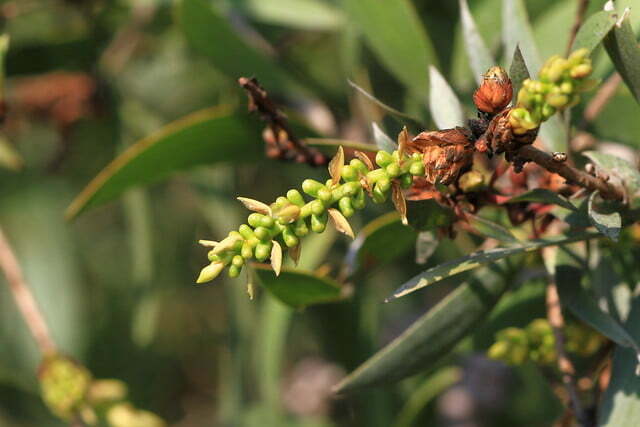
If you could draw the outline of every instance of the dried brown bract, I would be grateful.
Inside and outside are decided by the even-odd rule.
[[[423,160],[425,167],[425,176],[428,182],[433,184],[439,182],[445,185],[453,183],[463,171],[467,170],[471,166],[473,154],[473,145],[470,132],[464,128],[458,127],[456,128],[437,131],[423,132],[418,135],[408,144],[407,148],[409,152],[413,153],[417,152],[422,154]]]
[[[481,112],[492,114],[496,114],[503,110],[511,102],[513,95],[512,83],[505,70],[501,67],[496,66],[489,69],[485,75],[482,83],[474,94],[473,99],[476,106]]]

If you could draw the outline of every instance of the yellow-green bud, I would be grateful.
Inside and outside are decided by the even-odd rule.
[[[88,370],[82,366],[63,356],[56,355],[47,357],[41,365],[39,371],[39,375],[40,387],[43,400],[52,412],[62,419],[70,419],[80,408],[84,403],[91,381],[91,376]]]
[[[294,226],[294,233],[299,237],[303,237],[307,235],[309,231],[308,227],[305,220],[303,218],[299,218],[296,222]]]
[[[395,178],[400,175],[401,171],[400,167],[398,163],[392,163],[388,165],[385,169],[387,173],[390,178]]]
[[[125,383],[119,380],[113,379],[102,379],[100,380],[95,380],[92,382],[88,391],[87,398],[88,403],[92,405],[101,405],[107,403],[111,403],[123,400],[127,397],[127,387]]]
[[[241,252],[241,256],[245,259],[249,259],[253,257],[253,249],[251,245],[247,242],[246,242],[242,245]]]
[[[361,188],[352,199],[352,204],[354,208],[358,210],[363,209],[366,205],[366,200],[364,190]]]
[[[282,237],[284,242],[287,247],[294,247],[298,245],[299,244],[299,240],[294,233],[289,227],[288,227],[284,229],[282,233]]]
[[[391,185],[391,181],[388,177],[384,177],[377,182],[376,186],[380,188],[382,190],[380,191],[386,192],[390,189]]]
[[[272,245],[271,241],[267,242],[262,242],[257,245],[255,249],[255,257],[258,261],[262,262],[269,258],[271,252],[272,246]]]
[[[385,151],[382,150],[377,152],[375,160],[377,165],[378,164],[380,167],[384,167],[392,163],[394,160],[391,154]]]
[[[325,188],[325,186],[321,183],[315,180],[311,179],[305,179],[302,184],[302,190],[307,194],[313,197],[317,197],[318,195],[318,191],[323,188]]]
[[[310,204],[312,214],[316,215],[320,215],[325,211],[325,207],[323,203],[319,200],[315,200]]]
[[[416,176],[423,176],[425,172],[424,163],[423,165],[422,159],[417,160],[419,161],[414,161],[411,165],[409,169],[410,174]]]
[[[344,197],[340,199],[338,204],[339,208],[343,215],[347,218],[351,217],[354,213],[354,211],[351,200],[349,197]]]
[[[231,263],[233,264],[231,265],[238,267],[242,267],[244,264],[244,258],[240,255],[235,255],[232,259]]]
[[[589,64],[581,64],[572,68],[570,72],[570,76],[573,78],[577,79],[581,79],[586,77],[591,74],[592,70],[593,70],[591,65]]]
[[[331,201],[332,195],[331,190],[325,187],[322,188],[317,191],[317,195],[318,199],[325,203],[329,203]]]
[[[300,215],[301,210],[299,206],[291,204],[291,205],[285,207],[277,212],[276,216],[278,220],[281,224],[288,224],[295,221]]]
[[[261,241],[270,241],[272,236],[271,237],[271,232],[266,228],[262,226],[258,226],[254,231],[255,236]]]
[[[234,265],[230,265],[228,271],[228,276],[231,278],[235,278],[239,276],[241,272],[241,267],[238,267]]]
[[[250,226],[255,228],[262,225],[261,221],[264,216],[264,215],[257,213],[253,213],[248,216],[247,221]]]
[[[133,407],[128,403],[120,403],[110,408],[107,413],[106,417],[110,427],[165,427],[166,425],[163,420],[156,415],[148,411],[138,410]]]
[[[353,166],[349,165],[344,165],[341,172],[341,176],[346,182],[355,181],[358,179],[358,171]]]
[[[569,102],[569,98],[565,95],[550,94],[547,98],[547,103],[551,106],[555,108],[562,108],[566,106]]]
[[[197,284],[205,283],[213,280],[220,274],[224,267],[223,263],[219,261],[215,261],[217,262],[213,262],[202,269],[196,281]]]
[[[302,207],[305,203],[304,199],[298,190],[294,189],[292,189],[287,192],[287,199],[293,204],[297,206]]]
[[[367,166],[360,160],[356,158],[355,158],[350,161],[349,165],[353,167],[359,172],[363,174],[365,174],[369,171]]]
[[[383,190],[381,188],[379,184],[375,184],[375,185],[372,192],[372,197],[374,202],[380,204],[385,202],[387,197],[387,193]]]
[[[311,217],[311,229],[316,233],[323,233],[326,227],[326,216],[322,215],[317,215],[313,214]]]

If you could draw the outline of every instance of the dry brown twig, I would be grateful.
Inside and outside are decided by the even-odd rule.
[[[15,300],[17,306],[40,350],[43,355],[51,354],[56,352],[56,347],[50,334],[49,329],[34,297],[27,283],[24,278],[21,268],[13,251],[2,229],[0,229],[0,268],[4,273],[9,288]]]

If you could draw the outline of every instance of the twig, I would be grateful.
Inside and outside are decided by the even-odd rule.
[[[23,276],[20,266],[4,233],[0,227],[0,268],[4,273],[10,290],[15,300],[21,314],[28,326],[40,350],[43,355],[54,353],[56,351],[56,347],[50,335],[49,330],[42,314]]]
[[[570,35],[568,43],[566,50],[566,57],[571,53],[571,48],[575,40],[577,34],[584,20],[588,6],[590,0],[578,0],[578,6],[575,17],[574,23],[571,29]]]
[[[594,120],[615,94],[619,85],[622,81],[622,77],[616,72],[608,78],[585,108],[583,115],[583,120],[588,123]]]
[[[242,77],[238,79],[239,85],[247,91],[249,98],[249,112],[257,111],[260,115],[262,120],[268,123],[268,127],[263,135],[264,140],[267,145],[267,155],[270,157],[292,160],[302,163],[307,163],[314,166],[326,165],[328,161],[327,157],[314,148],[308,146],[294,134],[285,115],[270,98],[266,90],[262,88],[256,78],[250,78]]]
[[[601,178],[593,176],[585,172],[579,170],[563,162],[556,161],[553,156],[530,145],[520,147],[517,153],[518,157],[526,161],[532,161],[551,172],[556,173],[563,177],[570,183],[578,185],[592,191],[598,191],[603,198],[614,200],[625,200],[625,193],[624,189]]]
[[[576,419],[581,426],[589,426],[587,415],[580,401],[574,377],[575,373],[575,369],[572,363],[568,357],[565,350],[565,338],[562,331],[565,325],[556,284],[554,280],[550,280],[546,290],[546,301],[547,317],[552,328],[555,339],[555,346],[558,358],[558,367],[561,373],[563,382],[568,392],[575,415]]]

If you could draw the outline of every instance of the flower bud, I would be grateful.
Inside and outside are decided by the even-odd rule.
[[[235,278],[239,276],[241,272],[241,267],[235,266],[236,265],[231,265],[228,270],[228,276],[231,278]]]
[[[316,233],[323,233],[326,228],[328,218],[328,214],[324,211],[322,215],[320,215],[312,214],[311,219],[311,229]]]
[[[271,251],[272,245],[271,241],[267,242],[262,242],[257,245],[256,244],[255,253],[255,257],[258,261],[262,262],[269,258]]]
[[[354,211],[351,200],[349,197],[344,197],[340,199],[338,204],[339,208],[343,215],[347,218],[351,217],[354,213]]]
[[[294,189],[292,189],[287,192],[287,199],[293,204],[297,206],[302,207],[305,203],[304,199],[298,190]]]
[[[292,204],[282,209],[276,213],[276,217],[281,224],[289,224],[295,221],[300,215],[301,210],[299,206]]]
[[[92,405],[101,405],[107,403],[111,403],[123,400],[126,398],[127,392],[127,387],[125,383],[119,380],[113,379],[103,379],[101,380],[95,380],[92,382],[88,391],[87,398],[88,402]]]
[[[358,180],[358,171],[353,166],[349,165],[344,165],[341,172],[341,176],[345,181],[349,182]]]
[[[311,179],[305,179],[302,184],[302,190],[307,194],[313,197],[317,197],[318,196],[318,192],[321,188],[325,188],[323,184],[315,180]]]
[[[224,264],[220,261],[216,261],[218,262],[213,262],[202,269],[196,281],[197,284],[205,283],[213,280],[220,274],[224,267]]]
[[[593,70],[591,65],[583,63],[572,68],[570,72],[570,76],[575,79],[581,79],[586,77],[591,74],[592,70]]]
[[[303,237],[307,235],[309,231],[308,227],[305,220],[303,218],[299,218],[296,222],[294,226],[294,231],[295,235],[299,237]]]
[[[381,150],[379,151],[378,151],[375,158],[376,164],[377,164],[381,167],[384,167],[392,163],[394,160],[391,154],[385,151]]]
[[[120,403],[110,408],[107,413],[106,417],[110,426],[115,427],[130,427],[134,426],[155,427],[165,427],[166,425],[163,420],[152,412],[136,409],[128,403]]]
[[[39,378],[42,397],[44,401],[51,411],[62,419],[70,419],[83,404],[91,382],[91,375],[87,369],[64,356],[54,355],[46,358],[39,368]]]
[[[511,101],[513,94],[513,90],[511,81],[504,69],[496,66],[489,69],[485,75],[482,83],[475,93],[473,97],[475,105],[480,111],[491,114],[495,114],[503,110]]]

